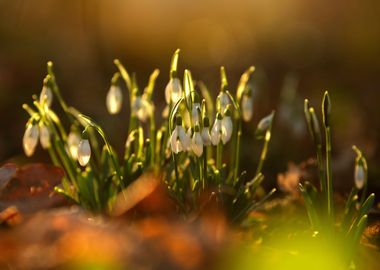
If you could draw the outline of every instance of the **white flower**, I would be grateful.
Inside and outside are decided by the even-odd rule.
[[[71,157],[75,160],[79,159],[78,158],[78,146],[81,140],[80,134],[78,132],[72,131],[71,131],[68,136],[67,141],[68,147]]]
[[[355,169],[354,177],[356,188],[359,189],[359,190],[363,188],[365,181],[365,174],[364,166],[361,164],[359,164],[360,161],[356,164]]]
[[[181,118],[177,118],[177,124],[173,132],[172,133],[170,140],[171,150],[176,154],[177,154],[182,151],[186,151],[190,146],[190,139],[187,135],[184,128],[182,126],[182,120]]]
[[[211,141],[214,146],[218,145],[220,141],[222,133],[222,126],[221,128],[222,122],[222,118],[220,113],[218,113],[213,126],[211,130],[211,135],[210,133],[211,139]]]
[[[40,96],[40,102],[42,105],[45,101],[45,105],[46,104],[48,108],[49,107],[51,106],[53,99],[53,95],[52,91],[49,86],[44,85],[41,91]]]
[[[225,91],[221,91],[218,96],[217,99],[219,103],[220,108],[220,112],[221,112],[223,116],[225,114],[223,114],[228,105],[231,103],[229,97]]]
[[[259,123],[257,127],[258,130],[261,131],[266,131],[270,126],[273,119],[273,113],[271,113],[271,114],[263,118]]]
[[[221,121],[221,137],[223,144],[225,144],[230,140],[232,133],[233,129],[233,125],[232,120],[229,114],[227,112]]]
[[[165,89],[165,95],[166,103],[169,104],[170,104],[170,100],[174,105],[182,96],[182,92],[183,94],[181,83],[179,79],[177,78],[172,78],[168,83]]]
[[[203,140],[203,144],[207,146],[211,145],[211,138],[210,134],[209,127],[204,127],[202,130],[201,135]]]
[[[120,87],[116,85],[111,85],[106,97],[106,105],[109,113],[112,114],[116,114],[120,112],[122,104],[123,97],[122,92]]]
[[[23,138],[23,146],[25,154],[29,157],[32,156],[34,152],[38,142],[39,134],[39,129],[37,125],[35,124],[29,124],[26,129]]]
[[[40,126],[40,131],[39,129],[40,135],[40,142],[43,149],[46,149],[50,147],[51,146],[50,139],[50,132],[47,126],[43,124],[41,125]]]
[[[202,155],[203,151],[203,142],[202,137],[199,131],[199,126],[196,126],[195,129],[192,139],[191,144],[191,148],[194,153],[199,157]]]
[[[140,121],[145,122],[150,115],[152,115],[153,111],[153,106],[145,97],[141,96],[135,96],[133,101],[132,110],[132,114],[134,114]]]
[[[78,161],[81,166],[86,166],[88,163],[90,159],[91,155],[91,148],[88,139],[84,139],[82,140],[81,140],[78,146]]]
[[[198,103],[193,103],[191,117],[192,117],[192,121],[193,125],[199,125],[199,113],[201,109],[200,108],[200,104]]]
[[[252,96],[248,95],[243,95],[241,103],[241,107],[243,120],[248,122],[249,121],[251,120],[253,113],[253,101]]]

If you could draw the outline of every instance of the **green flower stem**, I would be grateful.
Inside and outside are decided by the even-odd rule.
[[[327,192],[327,213],[329,218],[332,223],[334,219],[333,206],[333,194],[332,177],[331,156],[331,133],[330,128],[328,125],[326,128],[325,126],[326,144],[326,172]]]
[[[264,140],[263,148],[262,149],[259,162],[257,168],[256,172],[255,177],[261,173],[265,159],[266,159],[268,148],[271,136],[271,126],[266,132]]]
[[[155,124],[154,113],[152,113],[152,114],[150,117],[150,143],[151,153],[150,162],[150,166],[154,166],[155,162],[155,154],[156,136],[156,129]]]
[[[222,144],[221,140],[217,146],[217,150],[216,165],[217,169],[220,171],[222,167],[222,162],[223,146],[223,142]]]
[[[240,117],[236,120],[237,124],[236,145],[235,150],[235,154],[234,163],[232,163],[234,166],[233,179],[233,183],[237,183],[236,182],[238,178],[240,161],[240,147],[242,131],[242,122]]]
[[[55,152],[54,153],[54,149],[50,146],[49,148],[48,146],[48,150],[47,148],[50,157],[52,161],[55,166],[61,166],[61,163],[60,163],[58,158]]]
[[[175,172],[176,188],[178,193],[180,193],[179,190],[180,192],[179,179],[179,174],[177,164],[177,155],[178,154],[172,153],[174,165]]]

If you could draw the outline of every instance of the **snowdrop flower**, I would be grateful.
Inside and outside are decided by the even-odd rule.
[[[189,148],[190,144],[190,139],[187,135],[182,125],[182,118],[179,116],[177,116],[176,121],[176,126],[173,132],[172,133],[170,140],[171,150],[176,154],[177,154],[182,151],[186,151]]]
[[[221,124],[222,126],[222,115],[219,113],[218,113],[215,120],[213,127],[212,126],[210,137],[211,135],[211,141],[214,146],[218,145],[221,139],[222,131]]]
[[[23,137],[23,148],[25,153],[28,157],[32,156],[38,143],[39,133],[39,129],[37,125],[35,124],[28,124]]]
[[[225,91],[221,91],[218,96],[217,98],[220,110],[219,110],[222,114],[223,117],[225,111],[227,107],[231,102],[229,97]]]
[[[122,104],[123,97],[122,93],[121,88],[117,85],[112,84],[107,94],[106,99],[106,103],[107,109],[110,114],[116,114],[120,112]]]
[[[355,184],[357,189],[361,190],[363,187],[365,182],[366,174],[362,159],[361,161],[360,159],[357,163],[356,161],[354,176]]]
[[[212,145],[211,144],[210,127],[208,126],[210,126],[208,117],[205,117],[203,121],[203,128],[201,134],[203,140],[203,144],[206,146]]]
[[[225,144],[230,140],[232,133],[233,129],[233,125],[231,117],[231,109],[228,107],[231,105],[228,105],[223,118],[221,122],[221,137],[223,144]]]
[[[171,78],[167,85],[165,89],[165,95],[166,103],[169,104],[170,104],[171,101],[174,105],[182,96],[182,92],[183,94],[181,83],[179,79],[175,77],[173,78]]]
[[[272,122],[274,114],[272,112],[271,114],[263,118],[259,123],[257,127],[257,131],[258,130],[261,132],[268,130],[268,129],[270,126]]]
[[[40,135],[40,142],[43,149],[46,149],[50,147],[51,146],[50,139],[50,132],[48,128],[45,124],[41,124],[40,127],[39,131]]]
[[[145,122],[150,115],[152,115],[153,111],[153,106],[144,96],[140,96],[138,95],[134,97],[132,107],[132,114],[134,114],[140,121]]]
[[[78,147],[78,161],[81,166],[86,166],[88,163],[90,159],[91,155],[91,149],[90,144],[88,139],[82,139],[79,144]]]
[[[78,159],[78,146],[81,140],[80,134],[79,133],[75,131],[71,131],[68,136],[67,140],[68,148],[70,154],[73,159],[76,160]]]
[[[252,96],[251,91],[247,91],[242,97],[241,106],[243,120],[247,122],[251,120],[252,119],[253,111],[253,100]]]
[[[194,132],[191,143],[191,148],[195,155],[199,157],[202,155],[203,151],[203,141],[200,132],[199,126],[197,124],[194,129]]]
[[[46,107],[50,107],[52,103],[53,99],[53,95],[52,91],[50,87],[46,85],[44,85],[41,91],[40,96],[40,103],[43,104],[44,104],[45,101],[45,104],[48,106]]]

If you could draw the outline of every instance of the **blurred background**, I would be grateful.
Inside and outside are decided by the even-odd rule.
[[[337,176],[339,185],[344,189],[352,184],[354,154],[351,149],[352,144],[359,146],[365,153],[369,161],[371,189],[376,189],[380,184],[380,124],[379,89],[380,61],[380,1],[370,1],[338,0],[334,1],[270,0],[201,1],[149,0],[130,1],[114,0],[36,0],[32,1],[18,0],[8,1],[0,0],[0,164],[15,157],[23,157],[21,141],[28,116],[20,106],[26,102],[30,104],[32,94],[39,94],[46,71],[46,62],[51,59],[55,64],[55,72],[64,97],[70,104],[98,120],[108,132],[114,144],[122,146],[126,138],[128,113],[126,108],[117,117],[106,114],[105,98],[112,75],[116,70],[112,59],[119,58],[130,72],[136,72],[140,87],[144,86],[154,68],[161,69],[155,93],[157,120],[164,105],[164,89],[169,77],[170,57],[176,48],[181,48],[180,69],[189,68],[195,79],[204,81],[216,96],[219,89],[219,67],[224,64],[233,91],[242,72],[252,64],[257,68],[252,81],[255,100],[254,121],[244,125],[243,149],[242,154],[243,168],[250,168],[257,160],[261,146],[260,142],[252,143],[254,131],[258,121],[273,110],[277,111],[273,137],[264,171],[273,187],[277,173],[287,170],[287,162],[299,163],[313,156],[314,150],[306,130],[303,115],[303,99],[307,97],[320,114],[320,105],[324,90],[330,90],[333,109],[333,138],[334,172]],[[26,162],[48,160],[40,148],[34,157]]]

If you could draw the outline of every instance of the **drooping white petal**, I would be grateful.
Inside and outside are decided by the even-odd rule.
[[[23,148],[25,153],[28,157],[32,156],[34,152],[38,142],[39,134],[39,129],[37,125],[35,125],[29,124],[26,129],[23,138]]]
[[[49,86],[44,85],[41,91],[40,96],[40,102],[42,105],[45,101],[46,102],[45,104],[49,107],[51,106],[53,99],[53,95],[52,91]]]
[[[78,146],[78,161],[81,166],[86,166],[88,163],[90,159],[91,155],[91,148],[88,139],[84,139],[82,140],[81,140]]]
[[[187,130],[189,131],[187,133],[184,128],[181,126],[177,126],[178,128],[178,133],[183,149],[184,150],[189,151],[191,148],[191,142],[190,138],[191,130]]]
[[[112,114],[116,114],[120,112],[122,104],[123,97],[122,92],[119,86],[115,85],[111,85],[111,86],[107,94],[106,101],[106,105],[109,113]]]
[[[211,138],[210,134],[209,127],[205,128],[203,128],[201,134],[203,140],[203,144],[207,146],[209,146],[211,143]]]
[[[241,108],[242,112],[243,120],[248,122],[249,121],[252,119],[253,111],[253,101],[252,97],[247,95],[243,95],[241,104]]]
[[[47,126],[45,125],[41,125],[40,128],[39,133],[40,131],[40,142],[43,149],[45,149],[49,148],[51,144],[50,141],[50,132]]]
[[[79,159],[78,158],[78,146],[81,140],[80,134],[78,132],[72,131],[71,131],[68,136],[67,141],[68,147],[71,157],[75,160]]]
[[[361,189],[363,188],[365,181],[365,171],[363,166],[359,164],[356,164],[355,169],[354,177],[356,188],[360,190]]]
[[[225,116],[221,121],[221,129],[222,133],[221,137],[223,144],[225,144],[230,140],[232,133],[233,127],[232,120],[230,116]]]
[[[221,120],[216,118],[213,126],[211,130],[211,141],[213,145],[218,145],[220,141],[221,137]]]
[[[165,89],[165,99],[167,104],[170,104],[170,100],[172,103],[176,103],[182,96],[182,88],[180,80],[177,78],[172,78],[168,83]]]
[[[180,126],[176,126],[176,127],[172,133],[170,141],[172,153],[173,151],[176,155],[177,154],[183,150],[179,135],[179,131],[178,127]]]
[[[203,141],[200,133],[198,132],[194,132],[192,139],[191,148],[194,153],[199,157],[202,155],[203,151]]]

